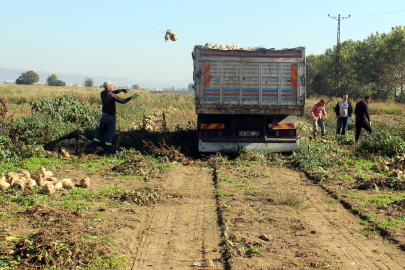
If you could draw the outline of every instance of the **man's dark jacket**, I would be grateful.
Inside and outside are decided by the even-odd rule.
[[[113,91],[105,89],[105,90],[100,93],[101,98],[102,102],[102,112],[111,115],[115,116],[116,114],[116,107],[115,102],[119,103],[124,104],[128,102],[133,98],[129,97],[125,99],[119,98],[116,94],[120,93],[120,90],[117,90]]]
[[[357,103],[355,108],[356,122],[367,122],[367,120],[370,121],[370,118],[368,108],[368,103],[363,100]]]

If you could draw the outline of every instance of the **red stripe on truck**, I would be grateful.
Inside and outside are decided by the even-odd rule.
[[[200,56],[212,56],[231,57],[256,57],[275,58],[300,58],[303,56],[299,54],[283,55],[266,55],[248,54],[232,54],[214,53],[200,53]]]

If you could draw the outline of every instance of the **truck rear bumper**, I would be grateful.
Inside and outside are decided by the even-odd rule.
[[[198,144],[199,152],[216,152],[226,150],[235,150],[242,149],[270,152],[284,152],[299,151],[299,138],[294,142],[284,142],[272,143],[238,142],[210,142],[204,141],[204,142],[200,139]]]
[[[220,142],[247,143],[296,143],[297,139],[295,138],[291,139],[287,138],[241,138],[211,138],[207,137],[209,138],[201,138],[202,142]]]

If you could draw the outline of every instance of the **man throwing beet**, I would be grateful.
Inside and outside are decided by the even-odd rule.
[[[98,129],[97,133],[90,146],[89,147],[88,152],[93,152],[101,141],[101,140],[105,134],[105,139],[104,154],[108,155],[111,151],[112,143],[114,136],[116,124],[116,102],[123,104],[127,103],[132,99],[138,96],[136,93],[126,99],[122,99],[115,94],[122,92],[126,93],[129,91],[125,89],[120,89],[113,91],[113,84],[108,81],[103,83],[104,90],[100,94],[102,102],[102,115]]]
[[[356,122],[355,127],[356,125],[355,141],[358,142],[360,137],[361,129],[363,128],[370,133],[372,133],[371,123],[368,109],[368,105],[371,101],[371,97],[370,96],[366,96],[363,101],[361,101],[357,103],[355,108]]]
[[[311,108],[310,113],[310,115],[313,121],[313,131],[314,137],[316,137],[318,132],[318,124],[321,129],[322,136],[325,136],[325,129],[324,120],[325,119],[326,120],[327,119],[325,107],[325,102],[323,98],[319,101],[314,103]]]

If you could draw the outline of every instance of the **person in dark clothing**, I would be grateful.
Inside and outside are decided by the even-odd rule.
[[[103,86],[105,89],[100,94],[102,102],[102,115],[98,129],[97,133],[90,146],[89,147],[88,152],[93,152],[101,141],[101,140],[105,134],[105,139],[104,154],[108,154],[110,153],[114,136],[116,124],[116,102],[123,104],[127,103],[132,99],[138,96],[136,93],[129,97],[125,99],[120,98],[116,94],[122,92],[126,93],[129,91],[125,89],[120,89],[113,91],[113,84],[110,81],[104,82]]]
[[[344,93],[343,98],[343,100],[339,101],[336,106],[335,108],[335,112],[337,117],[337,129],[336,134],[341,135],[345,135],[348,122],[353,113],[353,107],[351,103],[348,99],[348,95]]]
[[[356,122],[355,127],[356,125],[356,131],[355,138],[356,142],[358,142],[360,135],[362,127],[363,128],[370,133],[372,133],[371,123],[368,109],[368,105],[371,101],[371,97],[370,96],[366,96],[363,101],[361,101],[357,103],[355,108]]]

